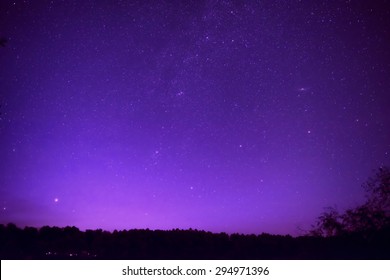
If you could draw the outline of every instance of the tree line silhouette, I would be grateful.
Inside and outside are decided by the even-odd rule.
[[[359,206],[341,213],[332,208],[322,214],[313,227],[305,236],[296,237],[266,234],[254,235],[215,233],[190,229],[186,230],[125,230],[109,232],[101,229],[81,231],[77,228],[68,226],[64,228],[45,226],[41,228],[26,227],[22,229],[13,224],[0,225],[0,259],[7,259],[390,259],[390,230],[389,215],[390,205],[389,201],[390,173],[389,168],[380,168],[374,177],[368,180],[363,186],[366,192],[366,202]]]
[[[389,228],[373,232],[369,236],[353,233],[347,235],[326,237],[316,236],[306,236],[296,237],[266,234],[252,235],[217,233],[194,230],[128,230],[109,232],[100,229],[94,230],[81,231],[75,227],[68,227],[62,228],[45,226],[39,229],[30,227],[21,229],[12,224],[0,225],[0,259],[7,259],[389,259],[390,246],[389,241],[390,232]]]
[[[339,213],[335,208],[330,207],[318,217],[316,224],[310,232],[311,235],[318,236],[338,236],[353,233],[358,233],[364,235],[370,234],[372,232],[379,231],[389,226],[390,222],[390,170],[386,167],[381,167],[372,178],[370,178],[362,185],[365,191],[366,201],[361,205],[347,210],[343,213]]]

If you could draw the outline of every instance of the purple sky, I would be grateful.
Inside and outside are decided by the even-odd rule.
[[[82,229],[90,228],[117,229],[148,228],[153,229],[194,228],[217,232],[301,234],[298,228],[308,229],[325,207],[336,206],[340,211],[363,202],[362,184],[378,166],[390,164],[390,10],[384,1],[249,1],[121,1],[1,1],[0,5],[0,35],[9,39],[6,46],[0,48],[0,207],[0,223],[13,222],[20,226],[74,225]]]

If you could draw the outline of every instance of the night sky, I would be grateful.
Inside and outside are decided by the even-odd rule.
[[[386,1],[226,1],[219,0],[187,1],[91,1],[16,1],[0,0],[0,36],[9,40],[0,50],[0,223],[12,222],[19,226],[76,226],[83,230],[101,228],[106,230],[144,228],[157,229],[190,228],[215,232],[241,233],[304,234],[300,229],[309,229],[326,206],[334,206],[341,211],[364,202],[362,185],[377,167],[390,164],[390,3]]]

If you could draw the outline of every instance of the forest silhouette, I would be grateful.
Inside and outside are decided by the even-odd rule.
[[[366,201],[360,206],[347,210],[343,213],[339,213],[336,209],[330,208],[319,216],[313,228],[303,236],[296,237],[266,234],[254,235],[215,233],[191,229],[187,230],[174,229],[165,231],[161,230],[137,229],[108,232],[101,229],[81,231],[77,228],[68,226],[64,228],[45,226],[41,228],[26,227],[22,229],[11,223],[7,225],[0,225],[0,259],[7,259],[390,259],[390,168],[382,167],[363,186],[366,193]]]
[[[354,233],[328,237],[316,236],[306,236],[296,237],[266,234],[252,235],[217,233],[194,230],[171,230],[167,231],[157,230],[126,230],[110,232],[99,229],[82,231],[75,227],[68,227],[62,228],[45,226],[39,229],[30,227],[21,229],[12,224],[0,225],[0,259],[7,259],[390,259],[390,228],[387,227],[377,231],[371,231],[364,234]]]

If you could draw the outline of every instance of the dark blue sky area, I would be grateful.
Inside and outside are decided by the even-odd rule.
[[[363,202],[362,184],[378,166],[390,165],[390,11],[388,1],[92,1],[6,1],[0,1],[0,36],[9,39],[5,47],[0,47],[0,205],[0,223],[12,222],[21,226],[74,225],[82,229],[91,228],[115,229],[146,228],[155,229],[194,228],[220,232],[301,234],[298,228],[308,229],[325,207],[336,206],[340,211]]]

